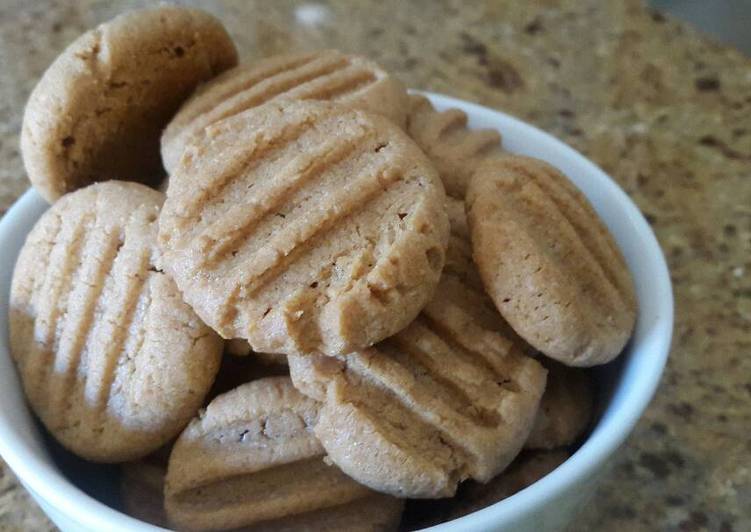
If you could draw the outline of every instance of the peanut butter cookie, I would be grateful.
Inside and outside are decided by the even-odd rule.
[[[165,491],[168,516],[177,527],[191,530],[228,529],[252,526],[252,530],[387,530],[397,527],[403,506],[402,501],[373,492],[346,476],[335,466],[326,464],[323,448],[311,431],[318,414],[319,404],[296,391],[288,377],[272,377],[243,385],[215,399],[186,429],[175,444],[170,458]]]
[[[186,102],[165,130],[162,139],[162,155],[165,167],[171,172],[176,166],[185,147],[197,133],[212,123],[274,99],[325,100],[383,115],[403,127],[407,110],[407,94],[403,85],[374,62],[361,56],[343,53],[333,50],[313,52],[279,55],[258,62],[241,65],[228,71],[200,88],[192,98]]]
[[[316,352],[337,355],[363,349],[407,326],[431,297],[443,267],[448,231],[443,188],[432,166],[416,145],[398,128],[383,117],[325,102],[272,102],[213,124],[187,150],[172,177],[159,223],[164,265],[198,315],[225,338],[247,338],[255,352],[298,354]]]
[[[487,481],[504,469],[520,450],[530,431],[545,383],[545,371],[538,362],[524,355],[481,287],[472,266],[469,245],[463,235],[460,210],[450,209],[460,220],[453,225],[446,266],[435,295],[416,320],[401,332],[370,349],[349,354],[345,357],[288,356],[292,379],[298,389],[323,403],[315,431],[332,460],[350,476],[373,489],[399,496],[415,498],[445,497],[453,495],[458,483],[466,478]]]
[[[462,110],[452,108],[442,112],[437,112],[426,97],[414,94],[409,96],[409,111],[407,117],[407,131],[410,136],[429,157],[436,167],[449,196],[463,199],[470,179],[477,166],[487,158],[501,153],[501,136],[495,129],[468,129],[467,124],[467,116]]]
[[[636,314],[636,301],[628,268],[612,236],[582,193],[560,172],[543,161],[525,157],[510,156],[484,163],[475,174],[468,189],[466,201],[474,258],[487,291],[506,320],[529,344],[550,357],[572,366],[590,366],[609,362],[620,353],[633,330]]]
[[[237,64],[237,55],[234,45],[219,21],[203,11],[166,5],[155,8],[127,12],[81,35],[52,63],[34,89],[26,106],[21,136],[21,149],[26,170],[33,185],[46,200],[52,202],[64,194],[94,182],[112,179],[129,180],[136,176],[154,183],[163,172],[160,159],[159,140],[162,130],[196,85]]]
[[[120,487],[123,509],[127,514],[140,520],[160,527],[169,528],[169,524],[164,505],[164,483],[167,467],[167,456],[164,461],[148,457],[140,461],[126,463],[121,466],[122,474]]]
[[[91,461],[114,462],[133,460],[148,454],[176,435],[197,411],[218,370],[222,346],[220,338],[204,324],[182,300],[173,281],[155,268],[157,219],[163,195],[141,184],[110,181],[83,188],[62,198],[39,219],[21,250],[13,276],[10,304],[10,345],[29,403],[53,436],[71,451]]]
[[[551,361],[543,363],[548,371],[547,383],[531,433],[525,445],[526,449],[554,449],[571,445],[584,433],[592,418],[594,396],[593,383],[584,369],[567,367]]]

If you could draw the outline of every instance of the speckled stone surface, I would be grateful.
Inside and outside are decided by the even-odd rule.
[[[202,3],[225,21],[245,59],[288,50],[330,46],[364,53],[382,62],[410,86],[446,93],[501,109],[533,123],[576,147],[608,171],[636,201],[652,224],[668,257],[675,286],[677,323],[669,366],[657,395],[595,497],[572,530],[720,530],[751,531],[751,127],[751,61],[736,51],[713,44],[687,27],[648,11],[638,1],[542,0],[533,3],[508,1],[454,2],[252,2],[236,1]],[[0,4],[0,203],[2,212],[28,187],[17,148],[23,104],[37,79],[59,51],[85,29],[141,2],[64,2],[6,0]],[[6,469],[0,468],[0,530],[45,530],[52,527]]]

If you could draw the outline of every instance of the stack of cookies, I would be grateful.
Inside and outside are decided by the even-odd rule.
[[[238,65],[235,46],[218,20],[195,9],[164,6],[124,14],[82,35],[57,58],[34,89],[25,112],[21,146],[31,184],[52,205],[29,234],[16,265],[11,293],[10,344],[30,406],[50,433],[71,452],[97,463],[123,463],[122,500],[126,512],[155,524],[193,530],[237,529],[382,530],[427,525],[468,513],[514,493],[559,465],[586,431],[593,411],[593,384],[583,367],[609,362],[621,352],[634,327],[636,304],[629,273],[615,242],[586,199],[565,176],[545,162],[504,152],[497,131],[468,129],[466,115],[455,109],[439,112],[370,59],[335,51],[296,53]],[[444,499],[436,507],[415,499]]]

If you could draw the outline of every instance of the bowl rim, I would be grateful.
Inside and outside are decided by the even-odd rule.
[[[673,325],[673,299],[670,277],[664,257],[652,229],[631,199],[604,171],[571,147],[549,134],[508,114],[473,103],[440,94],[423,91],[409,91],[427,96],[438,110],[453,107],[466,111],[471,120],[481,117],[484,122],[491,123],[506,137],[531,137],[573,166],[581,168],[597,182],[595,188],[618,204],[628,219],[630,230],[638,233],[652,276],[650,290],[655,291],[656,321],[651,326],[645,341],[650,348],[649,358],[643,361],[643,371],[628,390],[629,400],[615,414],[601,418],[590,435],[564,463],[540,480],[508,498],[466,516],[434,526],[428,530],[486,530],[530,515],[550,501],[564,494],[567,489],[591,477],[623,442],[633,429],[655,392],[668,357]],[[0,454],[30,493],[80,525],[91,528],[125,532],[134,530],[151,531],[166,530],[129,516],[91,497],[67,479],[51,464],[25,444],[19,431],[0,409]],[[16,234],[23,224],[28,224],[29,212],[40,211],[47,204],[30,188],[17,200],[0,220],[0,243]],[[10,354],[7,345],[7,325],[3,325],[5,334],[0,343],[9,360]]]

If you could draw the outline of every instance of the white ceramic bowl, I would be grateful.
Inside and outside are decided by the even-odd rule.
[[[457,107],[468,113],[470,127],[497,128],[502,134],[506,150],[544,159],[560,169],[584,192],[612,232],[625,256],[635,282],[639,305],[638,320],[633,338],[617,361],[597,370],[600,386],[599,419],[586,441],[566,462],[542,479],[514,496],[460,519],[440,525],[432,530],[531,530],[556,530],[564,527],[591,494],[604,467],[631,431],[653,395],[667,359],[673,324],[673,302],[669,275],[662,253],[651,229],[637,208],[623,191],[601,170],[577,152],[548,134],[505,114],[441,95],[427,94],[437,108]],[[0,453],[51,519],[64,531],[138,531],[161,530],[120,513],[86,494],[67,479],[54,463],[25,403],[8,348],[7,314],[10,282],[15,261],[26,235],[48,205],[33,191],[27,191],[0,221],[0,329]],[[90,475],[85,467],[74,467],[73,474]]]

